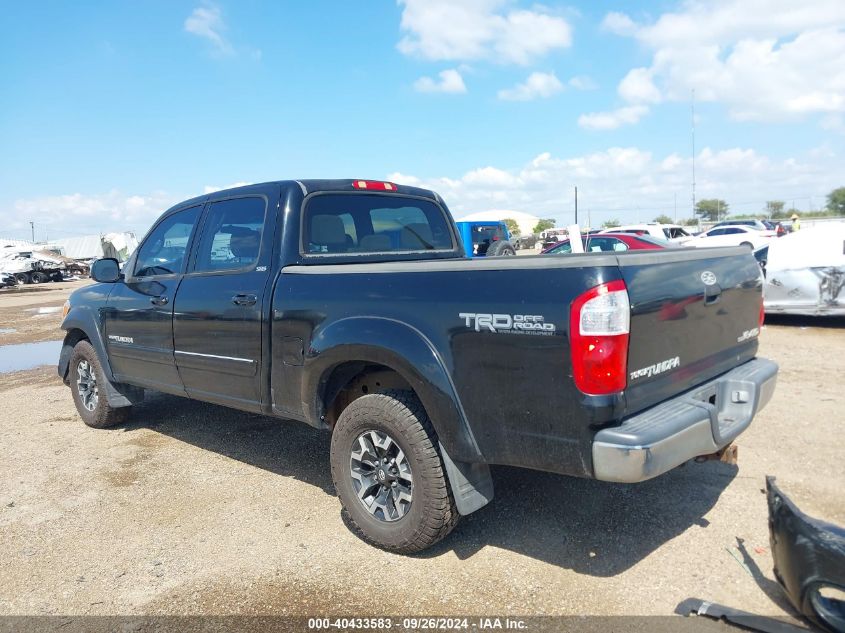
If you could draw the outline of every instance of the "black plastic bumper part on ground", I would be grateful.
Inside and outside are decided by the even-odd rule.
[[[780,490],[775,483],[775,478],[770,476],[766,480],[769,511],[769,526],[775,576],[784,589],[795,608],[815,624],[838,633],[845,632],[845,601],[841,600],[845,592],[845,529],[808,516],[800,511]],[[830,596],[834,592],[838,593],[837,597]]]

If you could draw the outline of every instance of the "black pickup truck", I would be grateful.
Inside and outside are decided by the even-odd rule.
[[[91,271],[96,283],[75,291],[66,305],[62,326],[66,333],[58,367],[85,424],[99,428],[121,423],[146,388],[301,422],[331,432],[330,470],[340,499],[365,539],[399,553],[419,551],[446,536],[459,518],[485,505],[494,496],[489,464],[504,464],[614,482],[638,482],[657,476],[697,456],[716,453],[737,437],[772,396],[778,366],[755,356],[762,319],[761,271],[745,247],[466,259],[448,207],[435,192],[378,181],[306,180],[265,183],[223,191],[185,201],[164,213],[120,271],[115,260],[98,260]]]

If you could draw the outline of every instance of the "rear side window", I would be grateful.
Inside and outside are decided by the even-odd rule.
[[[244,197],[214,202],[211,206],[206,219],[197,255],[195,272],[208,272],[243,269],[254,266],[258,258],[264,224],[266,204],[264,199],[259,197]]]
[[[201,207],[197,206],[179,211],[170,215],[160,222],[147,237],[139,249],[134,272],[134,276],[141,277],[175,274],[181,273],[189,241]]]
[[[593,237],[588,240],[587,251],[590,252],[606,252],[623,251],[628,250],[628,246],[623,242],[615,238],[597,237]]]
[[[453,242],[447,221],[442,210],[431,201],[395,196],[356,194],[326,194],[312,197],[308,202],[303,217],[303,252],[308,255],[388,253],[453,250]]]

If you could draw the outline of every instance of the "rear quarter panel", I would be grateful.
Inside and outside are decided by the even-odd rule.
[[[592,435],[591,418],[571,380],[568,334],[569,304],[578,294],[593,286],[619,277],[614,257],[588,254],[563,258],[536,257],[385,264],[289,267],[283,270],[274,294],[273,363],[279,362],[278,354],[283,336],[303,339],[305,352],[301,368],[288,367],[274,382],[274,390],[301,394],[301,412],[307,417],[308,390],[295,387],[315,383],[312,373],[326,371],[320,357],[332,353],[322,343],[326,331],[344,319],[373,317],[370,335],[379,338],[377,319],[389,319],[419,334],[435,350],[428,362],[441,365],[450,378],[474,439],[469,443],[456,442],[458,420],[432,419],[443,442],[453,459],[518,465],[582,476],[590,476],[589,445]],[[500,329],[493,331],[460,314],[515,315],[541,316],[555,331],[542,333]],[[468,448],[474,442],[478,455]]]

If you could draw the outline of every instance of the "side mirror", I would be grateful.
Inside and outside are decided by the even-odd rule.
[[[95,281],[103,283],[113,283],[118,281],[121,277],[119,265],[117,260],[112,258],[96,259],[91,268],[91,276]]]

